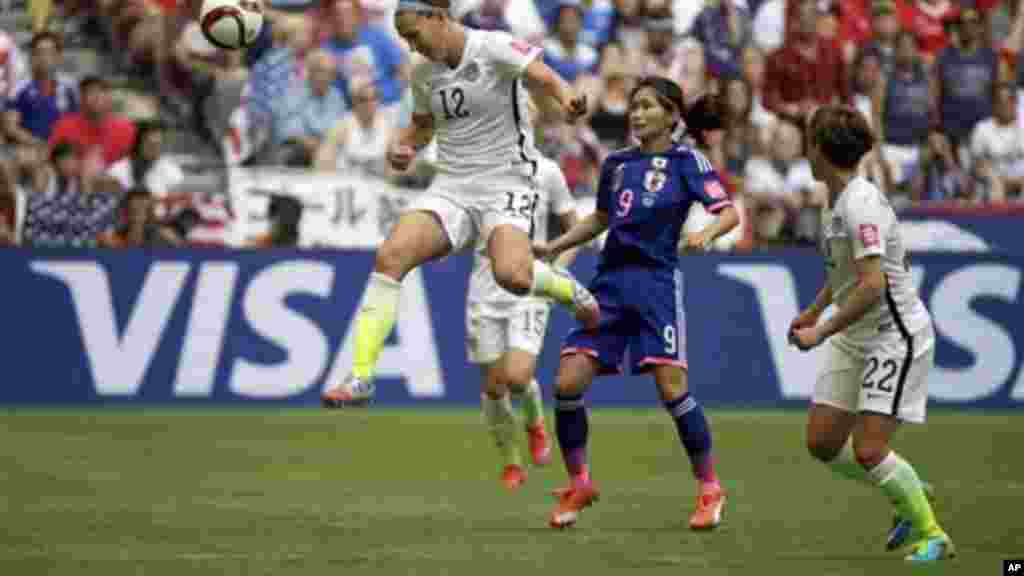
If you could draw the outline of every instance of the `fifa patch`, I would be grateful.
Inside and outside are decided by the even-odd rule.
[[[724,188],[718,180],[707,180],[704,185],[704,191],[706,195],[715,200],[721,200],[726,198],[726,193]]]
[[[520,40],[513,40],[509,43],[511,47],[518,52],[524,55],[529,55],[534,48],[529,44]]]
[[[859,233],[862,244],[866,247],[876,246],[879,245],[879,234],[877,226],[873,224],[861,224],[859,227]]]

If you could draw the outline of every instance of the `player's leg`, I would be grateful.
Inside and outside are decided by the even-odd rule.
[[[861,382],[860,377],[864,368],[864,361],[834,345],[828,344],[825,366],[816,381],[806,427],[806,446],[812,457],[825,464],[838,476],[867,484],[871,483],[862,467],[857,463],[850,438],[858,411]]]
[[[894,504],[901,518],[909,522],[912,528],[908,537],[912,551],[907,560],[917,562],[930,562],[954,556],[955,551],[951,541],[938,524],[924,484],[911,464],[891,448],[891,439],[901,422],[923,423],[927,400],[926,377],[933,360],[933,349],[913,359],[912,346],[901,346],[902,350],[893,350],[885,345],[880,345],[874,356],[868,358],[866,371],[862,376],[863,385],[860,398],[861,413],[853,430],[853,446],[856,458],[874,484],[878,486]]]
[[[428,196],[417,200],[409,211],[402,215],[376,253],[375,265],[354,322],[355,346],[352,372],[346,380],[327,390],[322,397],[323,404],[330,408],[364,404],[371,398],[374,390],[372,382],[378,357],[385,341],[395,324],[402,280],[408,272],[426,262],[444,256],[467,239],[468,217],[461,208],[440,197]]]
[[[517,443],[517,427],[516,418],[512,408],[509,390],[504,383],[502,361],[500,357],[496,362],[483,366],[483,375],[481,399],[484,419],[502,460],[502,482],[509,490],[515,490],[526,481],[526,474],[523,467]]]
[[[540,387],[535,377],[538,355],[541,349],[546,331],[549,309],[547,304],[536,302],[519,306],[508,319],[507,344],[506,352],[503,356],[502,361],[505,384],[511,393],[521,401],[532,460],[537,465],[546,465],[550,460],[550,444],[545,427],[543,401]]]
[[[698,496],[695,510],[689,519],[691,528],[697,530],[713,529],[720,524],[725,502],[725,493],[718,481],[712,449],[712,435],[707,419],[701,406],[688,390],[688,374],[684,368],[669,364],[655,364],[652,371],[664,406],[674,421],[680,441],[688,455],[693,473],[698,482]]]
[[[590,477],[587,459],[587,445],[589,433],[588,413],[582,397],[601,369],[598,359],[583,351],[568,351],[560,361],[555,394],[555,426],[563,460],[570,479],[569,487],[556,491],[559,501],[549,520],[549,525],[554,528],[565,528],[575,524],[581,511],[597,500],[598,492]]]
[[[525,472],[522,466],[516,440],[517,436],[516,421],[502,373],[508,323],[506,319],[481,316],[471,306],[466,315],[467,343],[467,359],[481,367],[481,400],[483,420],[498,450],[502,465],[502,483],[509,489],[518,488],[526,479]]]
[[[586,288],[565,270],[559,270],[533,257],[531,241],[529,235],[529,220],[495,213],[492,219],[494,225],[489,229],[488,252],[496,282],[504,289],[518,295],[533,294],[549,298],[570,309],[581,323],[588,328],[596,328],[600,315],[598,303]]]

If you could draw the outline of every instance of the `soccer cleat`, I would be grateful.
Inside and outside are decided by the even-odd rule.
[[[567,528],[575,524],[581,511],[590,506],[599,499],[599,490],[591,483],[578,486],[573,486],[555,491],[554,494],[559,501],[549,520],[549,526],[558,529]]]
[[[600,319],[600,307],[598,302],[594,296],[577,280],[573,277],[569,271],[559,267],[552,267],[553,272],[569,279],[573,283],[572,306],[575,317],[587,330],[593,330],[598,327]]]
[[[894,523],[887,536],[886,549],[890,551],[896,550],[905,546],[911,535],[913,526],[911,521],[896,515],[894,519]],[[934,487],[930,484],[926,482],[922,482],[922,487],[929,502],[934,504],[935,498]]]
[[[372,399],[375,391],[375,385],[370,380],[364,381],[350,374],[342,383],[329,389],[322,394],[321,399],[323,407],[330,409],[348,407],[359,407],[367,405]]]
[[[930,563],[945,559],[952,559],[957,555],[951,538],[939,529],[937,532],[930,536],[925,537],[916,542],[911,545],[911,553],[905,557],[906,561],[912,563]]]
[[[528,426],[527,429],[529,448],[533,463],[538,466],[543,466],[549,464],[551,460],[551,448],[547,432],[542,423],[535,426]]]
[[[725,491],[720,487],[709,488],[702,486],[697,499],[697,507],[690,519],[690,526],[692,530],[711,530],[717,527],[721,522],[722,514],[726,498]]]
[[[525,471],[520,465],[510,464],[503,469],[502,478],[502,483],[509,491],[514,491],[524,484],[526,482],[527,476]]]

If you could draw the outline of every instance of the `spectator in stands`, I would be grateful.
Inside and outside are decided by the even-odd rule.
[[[766,60],[760,48],[751,44],[744,49],[742,55],[742,77],[745,81],[751,94],[751,105],[750,122],[759,127],[773,125],[778,121],[777,117],[766,108],[764,104],[765,72]]]
[[[135,125],[128,120],[112,113],[112,104],[109,86],[105,80],[96,76],[88,76],[79,83],[79,91],[81,98],[81,108],[79,112],[71,112],[63,115],[53,127],[49,142],[51,148],[57,144],[67,142],[74,145],[85,161],[84,170],[91,174],[102,171],[118,160],[129,154],[134,144],[135,136]]]
[[[61,43],[59,37],[48,31],[34,35],[30,43],[31,57],[31,79],[21,82],[15,89],[12,96],[7,102],[4,118],[5,133],[12,142],[19,145],[45,147],[53,127],[61,116],[78,110],[78,98],[74,84],[57,72],[61,57]]]
[[[627,67],[617,52],[608,52],[608,56],[603,61],[600,68],[600,77],[602,84],[596,96],[588,123],[604,147],[611,149],[625,147],[629,131],[628,124],[628,96],[633,83]]]
[[[744,196],[748,203],[747,208],[752,220],[757,244],[780,239],[784,229],[800,209],[799,199],[791,196],[785,184],[785,175],[789,167],[799,157],[801,132],[794,124],[781,120],[777,126],[760,129],[753,153],[746,163],[744,175]]]
[[[174,227],[158,221],[154,213],[154,199],[146,188],[135,187],[126,191],[121,197],[117,210],[117,222],[114,228],[100,233],[97,237],[96,244],[104,248],[125,248],[149,246],[180,246],[185,243]]]
[[[838,4],[838,20],[835,40],[840,49],[844,62],[851,64],[860,47],[870,41],[873,33],[872,18],[874,7],[880,0],[847,0]]]
[[[0,104],[2,104],[12,95],[15,88],[23,78],[25,65],[24,59],[15,39],[4,30],[0,30]]]
[[[545,63],[558,73],[568,82],[573,83],[582,75],[594,74],[599,62],[598,52],[592,47],[579,41],[584,11],[579,0],[560,0],[558,15],[553,35],[548,37],[543,44]]]
[[[995,108],[993,116],[978,123],[973,130],[970,143],[974,174],[984,186],[979,199],[995,202],[1000,202],[1011,196],[1020,197],[1024,180],[1024,130],[1018,122],[1017,99],[1016,87],[1008,83],[1001,83],[996,88]]]
[[[890,195],[896,192],[895,187],[905,187],[919,174],[922,160],[921,149],[927,143],[932,112],[929,78],[919,55],[917,37],[908,30],[898,33],[891,73],[881,78],[873,98],[873,127],[881,144],[883,189]]]
[[[283,125],[277,130],[280,138],[294,141],[305,148],[308,154],[312,157],[323,142],[328,131],[334,124],[345,116],[347,108],[344,98],[334,83],[337,75],[337,71],[333,57],[323,50],[316,50],[307,57],[306,62],[307,71],[306,79],[301,88],[301,94],[295,96],[302,102],[297,105],[298,113],[286,118]]]
[[[252,131],[251,139],[253,149],[250,160],[254,164],[276,164],[281,145],[288,136],[287,128],[302,112],[307,93],[298,54],[305,23],[295,16],[275,20],[272,30],[272,45],[252,67],[248,80],[248,95],[244,104]]]
[[[706,72],[703,47],[696,40],[691,38],[679,43],[675,43],[675,23],[670,3],[666,3],[662,6],[648,9],[645,20],[646,40],[646,52],[642,53],[627,52],[627,65],[631,69],[641,71],[642,75],[667,77],[678,82],[683,89],[685,98],[690,102],[704,93]]]
[[[752,28],[752,42],[764,53],[769,54],[782,47],[785,41],[786,29],[786,16],[787,4],[786,0],[765,0],[757,7],[750,7],[753,15]]]
[[[698,15],[688,33],[702,44],[708,73],[715,78],[724,79],[735,78],[740,75],[741,53],[744,46],[751,40],[751,18],[745,7],[738,7],[735,0],[710,0]]]
[[[352,113],[341,117],[331,128],[324,139],[324,143],[317,152],[316,166],[321,169],[342,169],[361,170],[371,174],[384,175],[388,174],[388,165],[386,161],[387,149],[394,130],[393,120],[394,116],[383,111],[380,106],[376,83],[370,78],[355,78],[350,90],[353,100]]]
[[[645,14],[644,0],[614,0],[615,14],[616,18],[613,25],[611,41],[603,47],[607,47],[611,44],[616,44],[622,49],[629,51],[637,50],[642,51],[646,45]]]
[[[0,158],[0,246],[16,246],[18,242],[16,227],[18,202],[17,181],[18,177],[13,162]]]
[[[411,69],[404,50],[387,31],[362,22],[355,0],[336,0],[332,6],[331,17],[333,35],[323,45],[324,49],[334,56],[338,65],[338,87],[350,102],[351,100],[348,83],[351,78],[369,75],[375,79],[382,108],[397,115],[399,103],[410,76]]]
[[[300,200],[292,196],[272,195],[270,199],[267,215],[270,222],[270,230],[265,234],[250,240],[250,246],[258,248],[283,247],[298,247],[300,239],[300,226],[303,213],[303,206]]]
[[[876,53],[880,63],[883,75],[887,75],[891,72],[895,55],[897,37],[901,30],[899,19],[896,12],[897,8],[896,0],[873,0],[871,10],[871,35],[867,42],[863,42],[853,47],[859,50],[870,50]],[[852,57],[846,60],[852,62]]]
[[[765,104],[767,108],[781,118],[800,125],[813,108],[821,104],[849,101],[849,91],[845,68],[838,50],[832,42],[818,37],[817,31],[818,11],[815,0],[800,0],[797,4],[796,30],[789,34],[782,48],[768,58],[766,75]]]
[[[927,64],[931,64],[947,46],[949,42],[946,26],[949,22],[955,19],[958,9],[957,4],[950,0],[905,0],[898,5],[898,15],[902,28],[910,31],[917,37],[922,56]]]
[[[721,141],[722,171],[731,178],[744,172],[746,162],[756,147],[757,127],[752,121],[753,97],[749,84],[743,78],[734,78],[725,82],[722,97],[724,107],[721,115],[723,135]]]
[[[980,16],[975,9],[964,9],[959,18],[959,46],[951,45],[944,49],[936,62],[935,83],[934,93],[938,95],[938,113],[941,136],[947,140],[962,168],[970,164],[967,158],[967,147],[971,132],[977,122],[992,115],[994,87],[998,81],[999,67],[998,57],[993,49],[982,44],[983,38]]]
[[[877,123],[873,110],[873,98],[877,89],[882,80],[881,59],[880,55],[876,50],[866,47],[857,54],[854,60],[852,68],[851,91],[851,98],[853,107],[863,114],[872,127]]]
[[[171,212],[171,207],[175,201],[174,196],[184,179],[184,173],[177,162],[162,154],[163,128],[158,122],[142,122],[138,124],[136,140],[131,155],[116,162],[107,171],[108,175],[116,179],[122,190],[126,191],[140,186],[145,188],[154,201],[154,212],[157,217],[164,218]]]
[[[27,246],[72,247],[93,246],[98,235],[109,228],[113,222],[118,196],[116,189],[97,185],[93,176],[83,169],[83,155],[72,142],[60,141],[51,148],[49,163],[35,167],[25,197],[25,215],[22,230],[22,244]]]

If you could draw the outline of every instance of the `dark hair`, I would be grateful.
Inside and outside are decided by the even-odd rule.
[[[300,168],[312,166],[313,160],[312,154],[298,139],[290,138],[282,142],[276,154],[276,164],[282,166]]]
[[[850,107],[835,105],[827,105],[815,110],[809,121],[809,137],[829,161],[840,168],[850,170],[855,169],[864,155],[874,147],[875,137],[865,117],[858,111]]]
[[[62,51],[63,45],[61,37],[55,32],[44,30],[33,35],[28,44],[30,51],[34,51],[39,44],[48,40],[54,43],[58,51]]]
[[[83,77],[79,84],[79,93],[83,94],[92,87],[105,88],[103,89],[110,87],[106,80],[99,76],[95,75],[90,75]]]
[[[60,141],[54,145],[50,152],[50,161],[55,162],[60,159],[69,156],[77,154],[77,147],[74,143],[67,141]]]
[[[722,98],[709,94],[703,94],[687,111],[684,116],[684,121],[688,132],[694,140],[698,147],[703,148],[708,146],[706,133],[715,130],[724,129],[725,105]]]
[[[667,109],[675,109],[681,116],[686,111],[685,102],[682,89],[677,83],[670,79],[657,76],[648,76],[640,79],[631,92],[629,98],[630,103],[642,88],[647,87],[651,88],[656,94],[660,104]]]
[[[299,240],[299,227],[303,212],[303,205],[296,197],[276,194],[271,196],[268,211],[268,216],[272,221],[276,220],[277,225],[272,227],[271,232],[273,236],[273,245],[280,246],[297,245]]]
[[[146,120],[136,122],[136,133],[130,160],[132,175],[134,180],[137,184],[141,184],[154,162],[142,158],[142,149],[145,136],[152,132],[162,132],[164,128],[162,124],[156,121]]]

